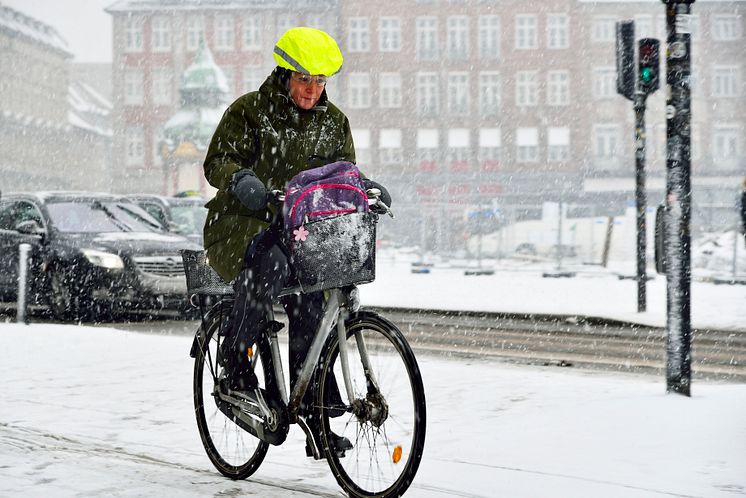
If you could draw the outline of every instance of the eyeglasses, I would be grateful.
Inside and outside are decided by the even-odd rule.
[[[314,84],[319,87],[324,87],[327,83],[327,76],[313,76],[305,74],[294,72],[291,77],[296,81],[306,86],[311,86],[309,85]]]

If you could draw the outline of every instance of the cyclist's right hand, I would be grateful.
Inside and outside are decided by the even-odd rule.
[[[267,203],[267,191],[265,186],[252,170],[248,169],[242,169],[233,174],[228,190],[234,194],[244,206],[250,210],[259,210],[265,208]]]

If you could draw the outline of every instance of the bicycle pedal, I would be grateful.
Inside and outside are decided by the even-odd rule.
[[[284,328],[285,324],[281,322],[274,320],[273,320],[269,322],[268,327],[270,331],[274,332],[278,332]]]

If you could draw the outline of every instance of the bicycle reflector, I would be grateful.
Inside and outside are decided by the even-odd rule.
[[[394,449],[392,456],[392,459],[393,463],[398,464],[401,459],[403,450],[402,449],[401,445],[397,445]]]

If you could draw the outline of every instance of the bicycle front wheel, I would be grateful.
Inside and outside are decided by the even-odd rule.
[[[426,423],[426,403],[420,372],[414,355],[400,330],[392,323],[372,312],[359,312],[346,321],[346,343],[341,345],[348,351],[350,378],[354,394],[347,404],[336,402],[338,391],[344,400],[346,395],[338,335],[333,333],[323,357],[316,402],[321,420],[321,439],[324,452],[335,477],[344,490],[354,497],[388,497],[401,496],[408,488],[414,478],[423,454]],[[332,448],[333,434],[348,438],[354,447],[342,456]]]
[[[220,343],[223,338],[218,332],[226,327],[230,311],[230,304],[222,303],[212,310],[206,321],[206,330],[198,344],[195,360],[193,384],[195,411],[199,433],[208,457],[219,472],[232,479],[243,479],[254,473],[263,461],[268,449],[268,443],[262,441],[240,427],[221,411],[216,402],[215,392],[221,368],[218,359]],[[260,356],[256,350],[254,366],[261,385],[264,385],[263,365],[256,365],[261,362]]]

